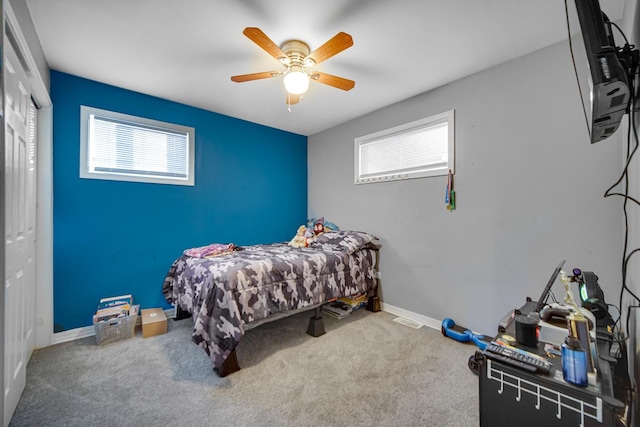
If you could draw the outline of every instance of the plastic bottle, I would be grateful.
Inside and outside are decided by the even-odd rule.
[[[585,351],[582,347],[579,339],[573,336],[567,336],[561,350],[563,375],[564,380],[577,386],[586,387],[588,383],[587,371],[588,367],[587,362],[587,355]]]

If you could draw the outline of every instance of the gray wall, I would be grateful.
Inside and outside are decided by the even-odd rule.
[[[566,259],[566,271],[578,267],[598,273],[608,302],[616,302],[621,280],[620,265],[622,241],[620,204],[603,198],[604,191],[616,180],[621,169],[622,145],[619,134],[594,146],[589,143],[567,45],[562,43],[388,107],[308,138],[309,217],[323,216],[343,228],[365,230],[378,235],[381,243],[382,302],[439,321],[449,316],[462,325],[482,333],[494,334],[499,320],[508,310],[523,305],[526,295],[537,299],[558,261]],[[353,185],[354,138],[444,111],[455,109],[457,210],[448,212],[444,203],[446,176],[364,185]],[[558,281],[553,288],[561,299],[564,289]]]

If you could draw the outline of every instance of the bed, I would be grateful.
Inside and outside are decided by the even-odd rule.
[[[211,257],[201,257],[184,254],[174,261],[165,278],[162,289],[165,299],[176,307],[176,312],[187,313],[194,321],[193,341],[205,350],[213,363],[215,372],[222,377],[240,369],[235,350],[246,330],[272,320],[302,311],[315,309],[307,331],[312,337],[324,334],[320,305],[334,299],[368,292],[369,296],[367,307],[370,311],[379,311],[377,284],[378,246],[373,242],[378,239],[369,233],[345,230],[324,232],[313,239],[307,247],[293,247],[288,242],[240,247]]]

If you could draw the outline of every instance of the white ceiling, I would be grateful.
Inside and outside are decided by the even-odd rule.
[[[311,135],[375,110],[566,39],[565,7],[563,0],[313,0],[26,0],[50,68],[56,70],[303,135]],[[352,47],[320,64],[313,69],[357,81],[355,88],[347,92],[313,81],[302,101],[288,111],[282,77],[242,83],[233,83],[229,76],[282,69],[278,62],[241,33],[248,26],[261,28],[277,45],[294,37],[304,41],[314,50],[340,31],[349,32],[355,42]],[[600,0],[601,7],[613,21],[619,19],[624,8],[624,0]]]

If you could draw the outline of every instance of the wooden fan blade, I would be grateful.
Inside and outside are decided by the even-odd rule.
[[[258,28],[254,27],[247,27],[242,33],[268,53],[277,60],[281,58],[286,58],[287,56],[263,31]]]
[[[353,44],[353,39],[348,33],[340,32],[333,37],[306,57],[305,62],[309,59],[313,60],[316,65],[320,63],[352,46]]]
[[[298,103],[300,100],[302,95],[300,94],[293,94],[287,93],[286,104],[288,105],[292,105]]]
[[[232,76],[231,80],[235,82],[243,82],[262,79],[275,77],[283,73],[276,71],[271,71],[269,72],[263,72]]]
[[[352,89],[355,85],[355,81],[332,75],[318,72],[314,72],[311,76],[311,79],[327,85],[331,86],[347,91]]]

